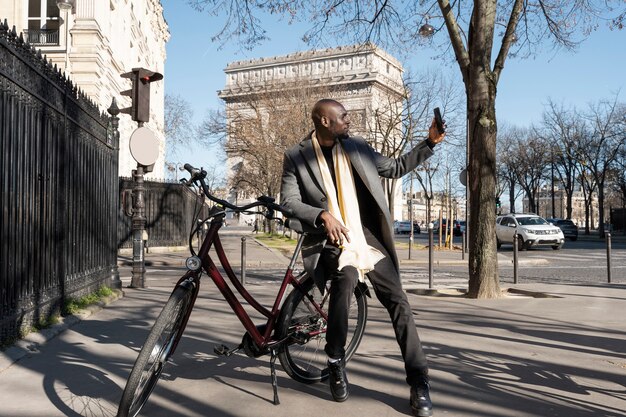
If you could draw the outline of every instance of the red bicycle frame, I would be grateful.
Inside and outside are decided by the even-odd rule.
[[[306,234],[302,233],[299,238],[294,252],[286,271],[272,308],[269,310],[258,302],[246,289],[236,276],[230,264],[222,246],[218,231],[222,227],[225,214],[223,210],[214,215],[206,235],[199,250],[198,255],[202,263],[202,268],[208,274],[243,325],[254,342],[260,350],[271,349],[284,340],[274,340],[271,336],[280,312],[280,304],[289,285],[302,289],[301,282],[293,274],[293,269],[301,248],[303,239]],[[213,245],[219,261],[236,290],[246,301],[252,307],[267,318],[266,325],[257,327],[227,282],[218,270],[209,252]],[[178,285],[191,278],[192,278],[196,286],[195,290],[194,301],[199,289],[200,270],[194,271],[189,270],[179,281]],[[327,321],[327,315],[309,294],[305,294],[320,315]]]

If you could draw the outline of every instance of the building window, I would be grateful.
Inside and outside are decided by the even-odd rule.
[[[32,44],[45,45],[59,45],[59,28],[60,26],[59,11],[56,0],[28,0],[28,22],[26,34],[28,42]]]

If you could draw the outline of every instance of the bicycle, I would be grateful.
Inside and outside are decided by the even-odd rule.
[[[229,356],[242,350],[247,356],[256,358],[269,354],[271,380],[275,405],[279,404],[275,364],[277,357],[284,371],[296,381],[309,384],[327,379],[326,355],[323,349],[327,317],[326,309],[329,291],[321,293],[311,278],[304,272],[294,276],[294,267],[301,250],[304,237],[309,233],[321,232],[317,230],[305,230],[302,224],[292,217],[288,209],[275,203],[273,198],[264,196],[245,206],[237,206],[211,195],[205,181],[206,172],[185,163],[184,167],[191,175],[190,180],[180,180],[186,185],[199,187],[202,195],[215,203],[210,210],[207,219],[200,221],[194,218],[195,229],[191,231],[189,239],[190,256],[186,261],[187,272],[179,279],[150,332],[135,362],[128,379],[118,409],[118,417],[137,416],[155,387],[166,363],[172,356],[182,336],[197,297],[203,272],[209,275],[246,330],[239,345],[232,349],[220,344],[214,348],[214,353],[223,356]],[[227,210],[237,213],[257,213],[260,207],[265,209],[264,215],[267,219],[282,221],[274,216],[275,211],[280,211],[287,219],[284,225],[299,233],[298,241],[271,309],[260,304],[246,289],[236,276],[223,249],[218,232],[223,224]],[[350,324],[345,359],[350,360],[358,347],[363,335],[367,318],[367,303],[366,296],[370,296],[366,283],[360,283],[356,286],[350,313]],[[235,289],[250,306],[267,318],[265,323],[255,325],[247,312],[217,268],[209,253],[212,246],[222,267]],[[196,254],[192,244],[194,234],[209,220],[210,225]],[[286,297],[288,287],[294,287]]]

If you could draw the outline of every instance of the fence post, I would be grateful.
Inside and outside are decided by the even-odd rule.
[[[241,283],[244,284],[246,283],[246,237],[244,236],[242,237],[241,238]]]
[[[518,284],[518,236],[517,232],[515,232],[513,238],[513,280],[514,284]]]
[[[433,289],[433,261],[434,263],[433,254],[434,249],[433,246],[434,242],[433,233],[433,228],[434,226],[432,222],[428,224],[429,242],[429,289]]]
[[[607,231],[606,235],[606,239],[607,263],[607,275],[608,283],[611,283],[611,233]]]
[[[111,115],[110,122],[111,131],[110,133],[111,137],[107,137],[107,141],[111,141],[114,146],[118,146],[120,133],[119,132],[119,116],[120,110],[117,105],[115,97],[113,97],[111,104],[107,111]],[[111,287],[115,289],[122,289],[122,283],[116,262],[111,268]],[[111,232],[113,241],[117,242],[117,226],[110,226],[113,230]],[[112,187],[115,189],[119,187],[118,177],[114,176],[111,181]],[[114,255],[114,259],[118,258],[116,252]]]

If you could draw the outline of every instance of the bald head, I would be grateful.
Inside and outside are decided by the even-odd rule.
[[[330,109],[339,107],[343,109],[343,105],[335,100],[331,99],[321,99],[315,103],[311,114],[314,125],[317,131],[321,127],[322,123],[322,117],[328,117]]]
[[[340,139],[348,137],[348,132],[350,123],[347,111],[342,104],[335,100],[331,99],[320,99],[313,107],[311,114],[317,136],[320,139],[325,143],[333,143],[336,139]]]

